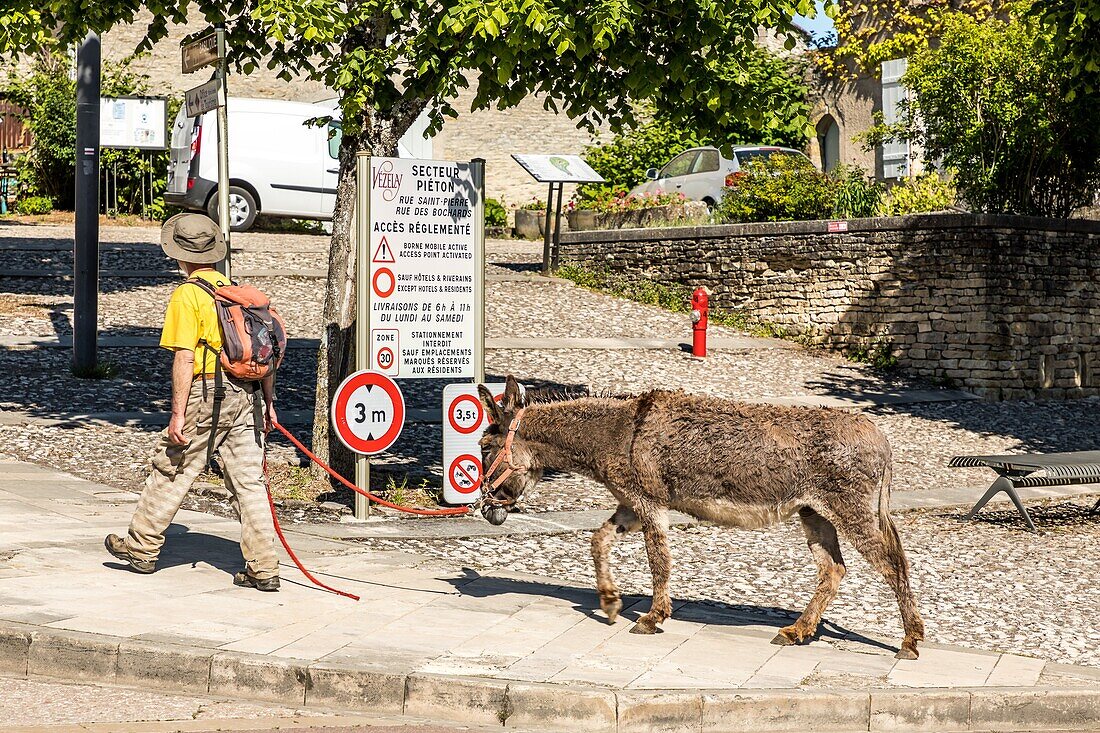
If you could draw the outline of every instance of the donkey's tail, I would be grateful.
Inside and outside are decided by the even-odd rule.
[[[900,538],[890,515],[890,502],[892,475],[891,456],[887,451],[880,481],[878,500],[878,513],[879,527],[887,546],[887,550],[892,556],[896,553],[904,557]]]

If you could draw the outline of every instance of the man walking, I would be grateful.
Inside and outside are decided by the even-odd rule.
[[[168,528],[195,479],[202,472],[214,451],[219,451],[225,483],[242,526],[241,548],[246,568],[234,576],[234,584],[273,592],[279,589],[278,565],[263,469],[264,437],[276,420],[272,375],[259,382],[241,381],[218,370],[218,352],[223,342],[213,298],[201,285],[186,282],[175,289],[167,308],[160,346],[173,352],[171,417],[152,460],[152,468],[125,538],[110,533],[105,540],[106,550],[139,573],[153,573]],[[176,260],[187,279],[201,279],[216,289],[230,282],[212,267],[226,257],[226,243],[217,225],[205,215],[188,213],[173,216],[162,227],[161,244],[165,254]]]

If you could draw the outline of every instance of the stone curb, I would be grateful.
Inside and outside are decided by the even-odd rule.
[[[380,671],[343,663],[300,661],[164,643],[148,642],[8,622],[0,623],[0,675],[111,683],[163,690],[270,701],[288,705],[307,705],[528,729],[622,733],[650,730],[714,733],[789,731],[980,731],[1003,730],[1093,730],[1100,726],[1100,688],[996,688],[844,690],[619,690],[494,679]]]

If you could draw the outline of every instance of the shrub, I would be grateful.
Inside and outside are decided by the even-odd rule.
[[[935,15],[942,33],[937,42],[912,54],[902,82],[912,95],[902,107],[900,124],[877,126],[870,140],[910,139],[921,144],[928,160],[940,160],[955,172],[955,184],[969,207],[986,212],[1063,217],[1092,201],[1100,185],[1100,128],[1094,121],[1094,95],[1072,96],[1067,93],[1072,84],[1071,62],[1058,52],[1050,31],[1021,19],[992,17],[980,20],[963,13],[947,11]]]
[[[518,207],[519,209],[523,210],[542,211],[546,210],[546,203],[534,197],[530,201]]]
[[[884,216],[903,216],[911,214],[946,210],[956,203],[956,189],[950,178],[944,178],[933,172],[904,179],[891,187],[879,205],[878,214]]]
[[[37,215],[50,213],[53,209],[53,204],[50,198],[46,196],[28,196],[19,199],[14,206],[16,213],[27,215]]]
[[[769,162],[753,161],[746,165],[741,174],[733,178],[715,212],[717,221],[734,222],[802,220],[824,219],[832,214],[836,198],[837,182],[816,170],[805,158],[800,161],[792,156],[777,156]]]
[[[74,195],[75,125],[75,84],[69,77],[69,59],[62,53],[39,56],[29,75],[17,76],[13,73],[0,86],[0,99],[7,99],[25,111],[24,123],[32,132],[34,139],[31,150],[16,163],[21,190],[25,194],[48,196],[59,209],[72,209]],[[166,186],[168,153],[131,150],[105,150],[101,151],[100,170],[112,170],[112,195],[117,181],[117,194],[109,198],[104,191],[104,202],[108,211],[144,215],[151,218],[163,218],[166,214],[162,194]],[[127,65],[105,62],[102,69],[101,92],[105,96],[140,95],[148,92],[147,78],[129,71]],[[167,112],[169,121],[173,119],[179,105],[179,99],[170,99]],[[153,176],[153,197],[145,193],[144,208],[142,191],[147,190],[149,175]]]
[[[507,224],[507,213],[506,209],[502,203],[496,199],[492,198],[487,198],[485,202],[485,225],[488,227],[505,227]]]
[[[863,169],[857,166],[839,166],[830,174],[836,183],[835,198],[832,215],[836,218],[861,218],[875,216],[883,195],[883,185],[868,177]]]

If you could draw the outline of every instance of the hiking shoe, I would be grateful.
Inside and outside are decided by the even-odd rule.
[[[138,558],[132,555],[122,538],[114,534],[110,534],[105,537],[104,545],[108,552],[114,557],[127,563],[133,571],[142,574],[150,574],[155,571],[156,561]]]
[[[258,579],[244,572],[239,572],[234,575],[233,581],[234,585],[244,587],[252,587],[264,592],[277,592],[280,587],[280,581],[278,576],[265,579]]]

